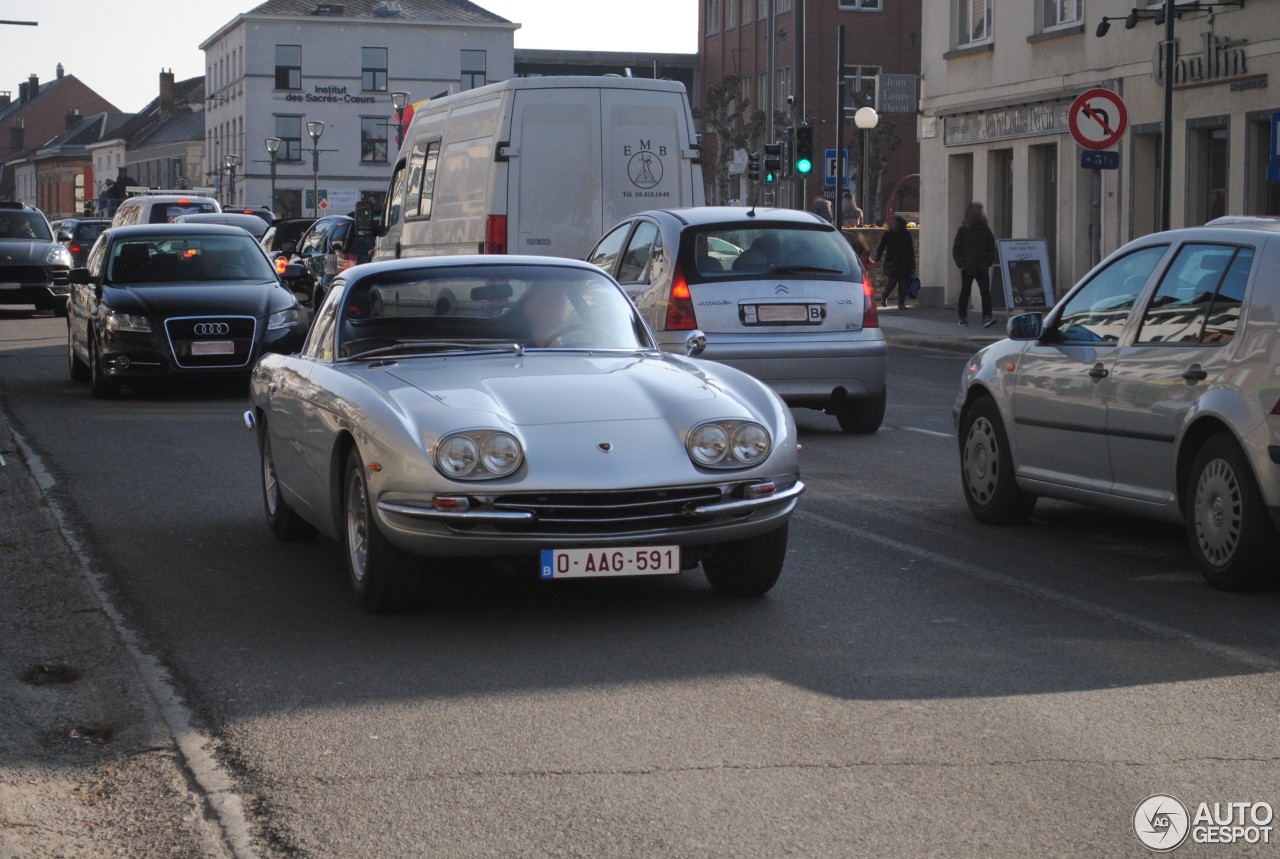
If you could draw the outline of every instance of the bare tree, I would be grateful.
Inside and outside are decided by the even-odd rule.
[[[735,150],[742,149],[753,151],[760,147],[765,128],[766,113],[761,110],[752,110],[751,99],[742,93],[742,79],[734,74],[708,86],[704,98],[704,105],[695,115],[703,121],[705,129],[716,139],[712,147],[704,141],[703,156],[704,169],[710,164],[711,201],[715,204],[725,204],[730,198],[730,168]]]

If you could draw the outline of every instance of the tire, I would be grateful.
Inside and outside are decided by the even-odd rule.
[[[846,433],[857,434],[873,434],[880,428],[884,417],[887,399],[887,391],[882,391],[869,399],[846,402],[836,414],[841,430]]]
[[[1017,486],[1009,443],[996,403],[985,396],[973,403],[962,415],[960,430],[961,475],[965,499],[974,517],[988,525],[1009,525],[1025,523],[1033,511],[1037,498]]]
[[[95,339],[91,337],[88,342],[88,350],[90,358],[89,369],[89,378],[92,396],[97,399],[112,399],[119,395],[119,385],[107,379],[101,364],[101,357],[97,348]]]
[[[50,308],[55,318],[66,318],[68,315],[68,305],[66,299],[55,298]]]
[[[1249,463],[1233,439],[1225,435],[1216,435],[1207,440],[1197,453],[1187,477],[1184,512],[1191,553],[1207,582],[1214,588],[1229,591],[1259,590],[1278,584],[1273,549],[1280,535],[1271,521]]]
[[[68,373],[71,380],[77,382],[89,381],[90,376],[90,368],[74,353],[72,329],[69,323],[67,329],[67,351]]]
[[[705,558],[702,563],[705,576],[713,589],[720,594],[734,596],[760,596],[766,593],[776,584],[784,564],[788,541],[788,524],[759,536],[718,546],[713,554]]]
[[[277,539],[284,541],[294,541],[308,539],[316,535],[316,529],[297,514],[284,499],[276,474],[270,439],[265,421],[260,424],[260,473],[262,484],[263,500],[268,528]]]
[[[341,537],[349,580],[363,608],[373,613],[383,613],[416,606],[421,596],[423,573],[421,561],[391,545],[380,532],[372,506],[364,465],[358,451],[352,450],[348,456],[343,471],[342,493],[343,503]]]

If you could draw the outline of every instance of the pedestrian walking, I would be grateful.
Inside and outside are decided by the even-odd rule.
[[[858,258],[860,264],[864,273],[868,274],[873,263],[871,252],[861,232],[852,232],[847,234],[849,243]]]
[[[966,326],[972,285],[977,283],[981,299],[983,326],[988,327],[994,323],[990,286],[989,270],[997,261],[998,255],[995,237],[989,226],[981,203],[973,202],[966,208],[963,222],[955,235],[952,252],[954,262],[961,272],[962,284],[959,299],[959,325]]]
[[[856,200],[851,192],[846,189],[842,194],[842,227],[852,227],[862,225],[864,217],[863,210],[858,207]]]
[[[832,203],[823,196],[818,196],[813,199],[810,211],[829,222],[833,222],[834,218],[834,213]]]
[[[898,309],[905,309],[908,287],[916,265],[913,240],[907,228],[907,222],[904,216],[895,215],[889,227],[883,235],[878,245],[875,256],[878,263],[883,259],[883,270],[886,280],[884,291],[881,297],[881,306],[886,306],[889,296],[897,290]]]

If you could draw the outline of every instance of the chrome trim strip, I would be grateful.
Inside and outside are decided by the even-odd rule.
[[[745,512],[795,498],[804,492],[806,487],[802,481],[798,481],[793,485],[785,490],[759,498],[737,500],[695,507],[690,512],[693,516],[704,517],[711,517],[734,513]]]
[[[471,524],[527,522],[531,522],[535,519],[532,513],[512,511],[441,511],[430,508],[379,501],[377,506],[381,511],[420,519]]]

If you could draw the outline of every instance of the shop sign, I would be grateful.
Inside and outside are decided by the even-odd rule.
[[[1201,34],[1202,52],[1196,55],[1181,55],[1179,40],[1174,41],[1173,80],[1175,86],[1229,79],[1248,75],[1247,60],[1243,47],[1249,41],[1243,38],[1235,39],[1206,32]],[[1164,85],[1163,46],[1158,44],[1154,50],[1153,59],[1153,74],[1156,84]]]
[[[943,136],[945,145],[960,145],[1015,138],[1068,133],[1070,100],[1016,106],[971,114],[944,117]]]

